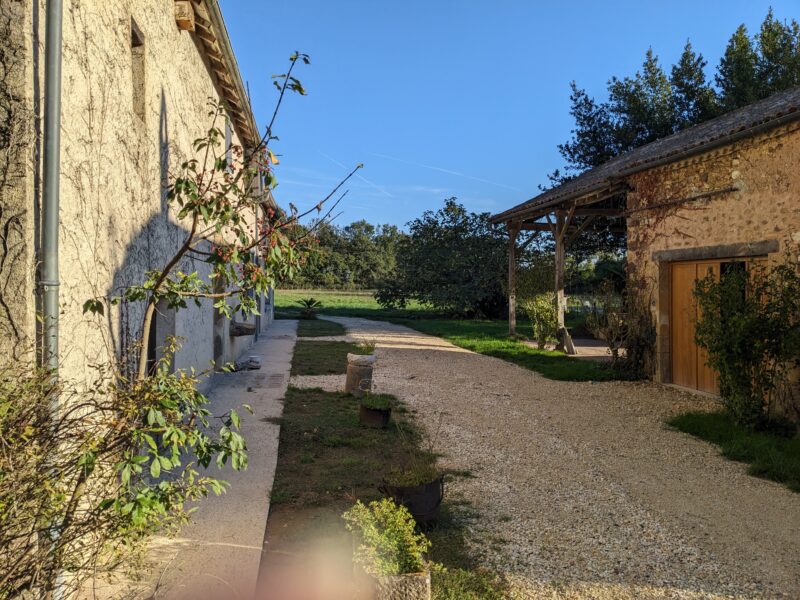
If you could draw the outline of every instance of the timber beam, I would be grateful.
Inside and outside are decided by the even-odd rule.
[[[520,231],[552,232],[553,230],[552,226],[547,223],[524,223],[518,226]],[[587,223],[591,222],[591,217],[585,220],[579,227],[570,226],[567,230],[566,234],[571,235],[577,232],[585,230],[588,226]],[[621,233],[626,231],[625,227],[616,225],[608,228],[608,230],[612,232]]]

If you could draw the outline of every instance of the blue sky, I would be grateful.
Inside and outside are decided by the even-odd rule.
[[[351,182],[338,224],[359,220],[402,225],[428,209],[440,207],[445,197],[456,196],[472,211],[499,212],[534,195],[547,174],[562,164],[555,145],[568,139],[572,124],[569,114],[569,81],[574,80],[597,96],[603,96],[608,77],[634,74],[650,45],[667,68],[677,59],[688,37],[714,69],[730,35],[741,22],[755,32],[771,4],[780,20],[799,16],[799,0],[609,0],[605,1],[463,0],[220,0],[244,79],[249,83],[255,114],[262,128],[271,114],[276,95],[269,76],[284,72],[292,50],[309,53],[312,65],[300,67],[297,73],[310,95],[289,97],[279,117],[273,150],[281,156],[276,197],[282,205],[310,206],[320,200],[353,165],[365,163],[360,177]]]

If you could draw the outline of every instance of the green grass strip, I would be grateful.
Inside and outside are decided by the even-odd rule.
[[[457,346],[482,354],[499,358],[537,372],[550,379],[565,381],[605,381],[619,379],[618,375],[605,364],[568,357],[562,353],[534,348],[520,341],[507,337],[507,324],[502,321],[457,320],[437,319],[415,320],[410,319],[400,320],[393,319],[394,322],[400,323],[421,332],[443,338]]]
[[[297,333],[298,337],[318,337],[346,335],[346,331],[345,327],[338,323],[331,321],[319,319],[301,319],[298,323],[298,328]]]
[[[295,346],[294,355],[292,362],[291,375],[332,375],[345,374],[347,370],[347,353],[361,353],[361,348],[359,344],[336,341],[320,341],[299,339]]]
[[[690,412],[675,417],[668,421],[669,425],[679,430],[720,446],[721,454],[729,459],[749,464],[748,472],[752,475],[782,483],[795,492],[800,492],[800,437],[787,438],[768,433],[748,430],[738,425],[724,412]]]

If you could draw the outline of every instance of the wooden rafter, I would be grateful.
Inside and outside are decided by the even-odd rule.
[[[586,218],[579,226],[571,231],[568,236],[566,240],[566,244],[569,245],[596,219],[596,216],[592,215]]]
[[[250,122],[243,113],[248,105],[248,99],[243,97],[230,72],[230,67],[227,62],[212,22],[206,13],[206,9],[203,3],[192,2],[194,25],[193,31],[196,37],[201,42],[213,76],[216,84],[224,101],[231,113],[231,120],[235,125],[241,139],[245,143],[253,143],[257,136]],[[177,8],[182,2],[176,0],[176,11],[185,11],[185,7]]]

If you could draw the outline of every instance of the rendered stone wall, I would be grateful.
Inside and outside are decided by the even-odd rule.
[[[103,319],[82,313],[83,304],[88,298],[118,295],[124,287],[140,282],[146,270],[160,268],[184,240],[187,228],[166,205],[165,190],[171,173],[193,154],[192,141],[204,135],[211,125],[209,99],[220,100],[199,43],[191,33],[177,29],[171,0],[64,0],[61,213],[60,243],[61,307],[60,325],[62,373],[82,380],[92,376],[90,365],[106,362],[140,336],[143,305],[123,305],[112,309]],[[175,360],[175,367],[208,368],[214,358],[212,301],[203,300],[199,305],[157,318],[158,339],[169,333],[184,338],[184,345]],[[14,8],[25,14],[23,31],[29,53],[40,47],[44,36],[44,3],[40,0],[13,0]],[[27,291],[19,305],[30,321],[34,307],[32,262],[27,258],[28,274],[15,277]],[[252,337],[229,340],[225,323],[224,361],[234,360],[252,341]],[[32,107],[34,95],[41,95],[44,61],[28,74],[26,96]],[[33,218],[33,178],[26,183],[26,213]],[[203,261],[187,259],[180,269],[209,272]],[[132,28],[137,31],[143,46],[132,48]],[[25,233],[33,249],[33,232]],[[144,58],[136,65],[137,52]],[[233,143],[240,143],[234,130]]]
[[[33,186],[32,164],[34,147],[34,126],[32,107],[26,85],[30,78],[33,58],[25,31],[31,20],[22,2],[0,2],[0,355],[17,358],[31,349],[35,335],[34,254],[32,241],[34,237]]]

